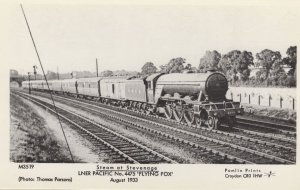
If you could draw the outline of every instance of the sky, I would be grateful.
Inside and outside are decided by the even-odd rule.
[[[95,72],[95,59],[98,58],[100,72],[104,70],[118,70],[122,69],[139,72],[145,63],[151,61],[157,66],[167,64],[171,58],[182,57],[193,66],[198,67],[200,58],[204,55],[206,50],[216,50],[222,54],[225,54],[232,50],[251,51],[254,55],[264,49],[269,49],[281,52],[283,57],[288,47],[297,45],[300,36],[299,19],[299,7],[245,6],[216,6],[158,5],[104,5],[36,4],[23,4],[45,71],[49,70],[62,72],[81,71],[88,71]],[[8,15],[5,25],[6,35],[1,44],[1,56],[5,58],[5,64],[9,64],[9,68],[18,70],[22,74],[33,71],[33,65],[38,65],[38,73],[42,73],[19,4],[6,6]]]

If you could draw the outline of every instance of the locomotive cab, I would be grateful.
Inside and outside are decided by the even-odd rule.
[[[151,75],[146,78],[146,86],[148,101],[148,103],[153,104],[155,104],[155,100],[156,86],[157,81],[159,77],[165,74],[166,73],[156,73]]]

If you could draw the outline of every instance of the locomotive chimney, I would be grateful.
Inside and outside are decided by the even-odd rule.
[[[206,70],[206,73],[211,73],[216,72],[216,69],[214,68],[210,68]]]
[[[190,73],[194,73],[194,71],[190,70],[184,70],[183,73],[185,74]]]

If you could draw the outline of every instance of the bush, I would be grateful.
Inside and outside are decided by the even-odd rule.
[[[253,77],[248,80],[244,81],[238,80],[235,81],[230,83],[232,87],[233,86],[237,87],[241,86],[254,87],[296,87],[296,80],[294,76],[288,75],[279,75],[281,76],[271,77],[266,80],[261,79],[263,78],[259,78],[257,79]]]

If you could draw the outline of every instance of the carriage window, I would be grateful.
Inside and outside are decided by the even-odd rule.
[[[114,94],[115,87],[113,83],[112,86],[112,93]]]

